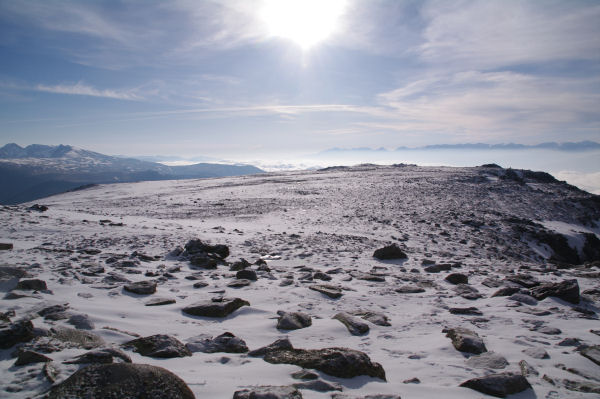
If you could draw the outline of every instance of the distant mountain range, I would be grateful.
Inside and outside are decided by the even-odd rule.
[[[261,169],[248,165],[234,165],[210,163],[201,163],[184,166],[168,166],[138,159],[110,156],[66,145],[53,146],[34,144],[24,148],[11,142],[0,149],[0,204],[13,204],[30,201],[93,184],[141,181],[219,177],[263,173]]]
[[[563,151],[581,151],[600,150],[600,143],[589,141],[582,141],[580,142],[566,142],[562,143],[550,142],[533,145],[515,144],[516,143],[500,144],[468,143],[460,144],[443,144],[414,147],[401,146],[391,150],[382,147],[374,149],[368,147],[348,148],[350,149],[340,148],[332,148],[321,152],[321,154],[336,153],[359,152],[392,152],[399,151],[432,150],[529,150],[533,149]]]

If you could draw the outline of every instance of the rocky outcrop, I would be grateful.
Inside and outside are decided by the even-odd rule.
[[[182,311],[187,314],[195,316],[222,318],[227,316],[243,306],[250,306],[249,302],[239,298],[214,298],[208,301],[198,302],[184,308]]]
[[[580,301],[579,285],[576,279],[571,279],[556,283],[548,283],[539,285],[530,289],[531,296],[538,300],[542,300],[550,296],[559,298],[566,301],[577,305]]]
[[[134,350],[144,356],[163,358],[169,358],[191,356],[192,354],[183,343],[171,336],[162,334],[152,335],[153,336],[144,337],[129,341],[122,345],[126,348],[134,348]]]
[[[121,398],[144,399],[195,399],[194,395],[185,382],[169,371],[160,367],[142,364],[104,364],[100,365],[91,365],[77,371],[67,379],[51,389],[47,399],[88,398]]]
[[[127,354],[122,351],[118,349],[112,348],[104,348],[100,349],[94,350],[85,353],[63,363],[72,364],[107,364],[120,362],[125,363],[132,363],[131,358]]]

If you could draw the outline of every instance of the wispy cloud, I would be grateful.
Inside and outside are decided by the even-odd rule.
[[[51,86],[40,84],[34,87],[34,90],[44,92],[57,94],[74,95],[98,97],[109,98],[123,100],[140,100],[144,99],[134,92],[132,91],[126,91],[107,89],[98,89],[80,82],[73,84],[63,84]]]

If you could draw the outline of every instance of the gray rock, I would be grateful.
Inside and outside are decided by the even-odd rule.
[[[187,314],[195,316],[214,317],[222,318],[227,316],[243,306],[250,306],[250,303],[239,298],[213,298],[212,300],[199,302],[196,303],[184,308],[183,312]]]
[[[483,314],[480,310],[475,307],[469,307],[461,308],[463,307],[459,308],[450,308],[449,311],[450,313],[460,315],[483,315]]]
[[[303,382],[301,383],[294,383],[293,386],[298,389],[306,389],[321,392],[342,391],[342,387],[338,384],[331,384],[322,380],[318,379],[316,380]]]
[[[191,338],[186,345],[187,349],[191,352],[216,353],[218,352],[233,353],[244,353],[248,352],[248,348],[245,342],[230,332],[226,332],[214,338],[209,338],[202,336]]]
[[[240,288],[248,286],[252,283],[252,281],[247,279],[235,279],[231,281],[231,282],[227,284],[228,287],[233,288]]]
[[[234,392],[233,399],[302,399],[302,395],[296,388],[288,386],[257,386],[259,387],[248,388]]]
[[[362,396],[359,397],[345,394],[333,394],[330,399],[401,399],[401,395],[389,394],[378,394]]]
[[[163,358],[169,358],[190,356],[193,354],[180,341],[168,335],[161,334],[151,335],[153,336],[144,337],[129,341],[122,345],[126,348],[134,348],[134,350],[144,356]]]
[[[466,299],[473,300],[478,299],[483,297],[476,288],[465,284],[457,284],[453,289],[454,292],[458,295]]]
[[[549,354],[542,348],[534,347],[530,347],[532,348],[527,348],[522,351],[525,354],[533,358],[538,359],[546,359],[550,358]]]
[[[357,318],[345,312],[340,312],[333,316],[333,318],[339,321],[346,326],[349,332],[353,335],[362,335],[367,333],[370,329],[368,325]]]
[[[464,274],[460,273],[452,273],[448,275],[445,278],[446,281],[452,284],[468,284],[468,276]]]
[[[104,348],[100,349],[94,350],[85,353],[63,363],[70,364],[105,364],[121,362],[122,363],[132,363],[131,358],[127,354],[122,351],[118,349],[112,348]],[[117,359],[120,361],[115,361]]]
[[[487,350],[483,341],[478,335],[478,334],[472,331],[465,328],[458,327],[458,328],[443,329],[445,330],[441,331],[446,333],[446,337],[449,337],[452,341],[453,346],[458,350],[462,352],[466,352],[476,354],[480,354],[487,351]]]
[[[498,290],[493,294],[492,293],[492,297],[509,296],[519,292],[521,288],[514,286],[509,286],[507,287],[503,287]]]
[[[511,295],[508,299],[518,302],[533,306],[537,305],[538,301],[534,298],[531,296],[524,294],[520,293],[516,293]]]
[[[16,366],[21,366],[36,363],[43,363],[52,361],[52,359],[40,353],[34,351],[26,350],[19,350],[18,353],[16,362],[13,364]]]
[[[292,330],[304,328],[308,327],[312,325],[312,321],[311,316],[305,313],[301,312],[290,312],[278,311],[277,313],[279,316],[277,325],[277,329],[288,330]]]
[[[562,332],[559,328],[545,326],[534,330],[536,331],[547,335],[558,335],[562,333]]]
[[[600,345],[593,345],[595,346],[590,346],[581,350],[580,354],[600,366]]]
[[[384,368],[379,364],[372,362],[368,355],[362,352],[345,348],[325,348],[313,350],[295,349],[267,351],[264,357],[265,361],[275,364],[293,364],[305,368],[316,369],[332,376],[343,378],[352,378],[357,376],[364,375],[386,380]]]
[[[248,355],[254,357],[264,356],[268,352],[279,350],[290,350],[294,348],[288,338],[282,338],[266,346],[249,352]]]
[[[331,285],[321,284],[319,285],[313,285],[309,287],[310,289],[321,293],[333,299],[335,299],[339,298],[343,295],[340,288]]]
[[[313,279],[316,279],[324,281],[331,281],[332,279],[333,278],[329,275],[325,273],[321,272],[315,272],[312,276]]]
[[[521,373],[524,377],[528,377],[530,375],[538,376],[539,372],[525,361],[526,360],[520,360],[519,365]]]
[[[422,293],[426,291],[424,288],[416,286],[404,285],[394,290],[398,293],[408,294],[417,293]]]
[[[573,346],[577,347],[581,345],[581,340],[577,338],[566,338],[564,339],[557,344],[560,346]]]
[[[588,381],[576,381],[564,379],[563,384],[565,388],[571,391],[581,392],[586,393],[593,393],[600,394],[600,384],[595,383]]]
[[[194,395],[184,381],[169,371],[160,367],[142,364],[115,364],[96,364],[88,366],[76,372],[64,381],[51,389],[48,395],[48,399],[93,398],[153,399],[195,399]]]
[[[243,279],[252,281],[256,281],[257,279],[257,275],[255,271],[250,269],[245,269],[238,271],[236,274],[236,278],[239,279]]]
[[[26,280],[20,280],[17,284],[15,288],[15,289],[20,290],[26,290],[39,291],[46,290],[47,288],[46,282],[44,280],[36,279],[28,279]]]
[[[152,298],[150,299],[143,304],[146,306],[160,306],[177,303],[176,302],[176,300],[172,298]]]
[[[299,371],[292,373],[292,378],[300,380],[314,380],[318,379],[318,375],[315,373],[304,369]]]
[[[476,378],[463,382],[460,386],[472,389],[485,394],[503,398],[508,395],[518,393],[527,390],[531,387],[526,378],[519,374],[507,373],[498,373]]]
[[[148,280],[146,281],[140,281],[128,284],[124,286],[124,289],[129,292],[141,295],[147,295],[156,293],[157,282]]]
[[[368,312],[354,312],[353,314],[376,325],[383,326],[391,326],[388,317],[383,313],[367,311]]]
[[[78,329],[91,330],[95,328],[95,327],[94,323],[90,320],[88,315],[86,314],[75,314],[71,316],[70,316],[67,322],[72,325],[76,327]]]
[[[579,285],[576,279],[572,279],[570,280],[565,280],[559,283],[548,283],[537,286],[530,289],[531,296],[532,296],[538,300],[542,300],[550,296],[559,298],[571,303],[578,304],[580,301]]]
[[[393,244],[378,249],[374,251],[373,256],[374,257],[380,260],[406,259],[407,257],[406,253],[399,248],[397,244],[393,243]]]
[[[34,332],[34,328],[32,322],[28,320],[26,320],[8,324],[0,324],[0,349],[7,349],[18,343],[31,341],[35,337]]]
[[[485,352],[478,355],[470,357],[466,362],[468,366],[477,368],[494,369],[504,369],[509,364],[507,360],[502,356],[494,352]]]

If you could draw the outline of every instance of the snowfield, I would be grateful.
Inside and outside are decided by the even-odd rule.
[[[310,369],[337,391],[325,392],[299,388],[303,398],[360,398],[370,395],[399,395],[402,399],[437,398],[483,398],[487,395],[459,385],[465,381],[493,373],[522,373],[524,359],[530,369],[525,376],[532,388],[509,397],[522,399],[598,398],[600,394],[600,367],[580,352],[599,343],[600,255],[600,203],[597,197],[543,176],[491,167],[467,168],[365,165],[306,172],[289,172],[226,178],[101,185],[40,200],[48,211],[28,210],[32,204],[0,207],[0,242],[14,245],[11,250],[0,250],[0,265],[18,267],[47,283],[47,290],[15,290],[16,279],[0,275],[0,310],[12,323],[29,318],[36,329],[34,339],[0,350],[0,397],[25,398],[42,395],[52,387],[46,362],[15,366],[15,349],[42,340],[46,330],[59,327],[73,328],[79,318],[88,321],[79,325],[106,341],[102,346],[122,350],[133,362],[161,366],[183,379],[197,398],[232,398],[235,391],[261,385],[289,386],[303,382],[291,376],[302,368],[291,364],[273,364],[245,353],[193,352],[192,356],[165,358],[145,356],[121,345],[138,337],[166,334],[184,343],[231,332],[253,350],[287,337],[295,348],[312,349],[339,347],[361,351],[384,368],[387,381],[366,375],[345,379]],[[479,335],[488,351],[502,356],[508,364],[501,368],[455,348],[442,329],[463,327]],[[229,247],[229,255],[212,270],[192,264],[181,250],[191,239]],[[90,350],[72,345],[44,352],[41,347],[29,347],[51,359],[56,385],[87,364],[64,363]],[[181,310],[189,305],[222,296],[250,302],[224,318],[192,316]],[[578,304],[553,296],[537,300],[528,294],[540,284],[574,279],[578,282],[581,299]],[[357,316],[370,330],[355,336],[333,315],[363,311],[385,314],[391,325],[378,325]],[[302,312],[311,316],[312,325],[296,330],[277,329],[278,311]],[[236,289],[227,285],[239,281],[231,265],[243,258],[249,262],[258,279]],[[408,255],[406,259],[378,260],[373,251],[394,243]],[[152,280],[158,284],[154,294],[135,294],[123,288],[129,282]],[[342,296],[336,300],[309,288],[324,284],[340,288]],[[468,277],[468,283],[456,285],[444,279],[454,272]],[[176,301],[162,306],[144,306],[156,296]],[[503,287],[514,287],[518,296],[491,296]],[[475,307],[477,314],[461,314],[453,309]],[[52,306],[68,304],[58,312],[41,311]],[[409,287],[421,292],[408,293],[400,287]]]

